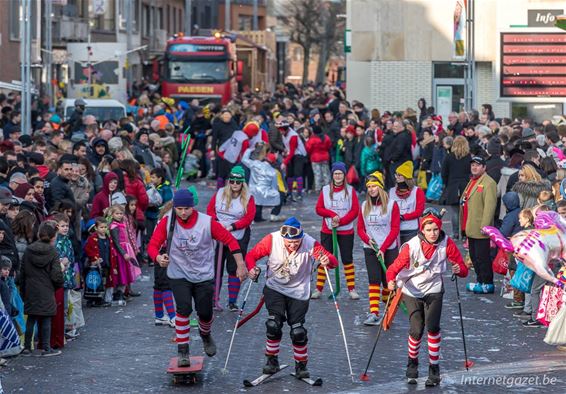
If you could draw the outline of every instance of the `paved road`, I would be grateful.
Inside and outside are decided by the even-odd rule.
[[[312,388],[283,373],[261,387],[250,389],[242,388],[242,380],[259,376],[263,362],[265,311],[245,325],[237,335],[227,374],[221,373],[236,315],[226,311],[215,314],[213,333],[219,349],[217,357],[205,359],[205,367],[198,384],[188,389],[192,392],[326,392],[372,393],[383,390],[392,393],[424,390],[424,377],[415,388],[405,385],[404,372],[406,363],[408,318],[400,312],[391,331],[382,334],[370,371],[371,381],[363,384],[357,379],[365,365],[377,331],[377,327],[367,327],[362,324],[367,308],[367,280],[361,244],[355,244],[356,277],[362,300],[352,301],[342,292],[340,301],[356,382],[351,383],[341,335],[333,303],[325,298],[311,303],[306,325],[309,332],[309,365],[312,375],[324,378],[323,388]],[[169,359],[176,351],[173,328],[154,327],[151,280],[135,284],[143,294],[123,308],[85,309],[86,325],[79,338],[66,346],[62,356],[45,359],[21,358],[12,359],[0,372],[5,392],[42,393],[101,393],[182,392],[187,388],[174,386],[165,371]],[[468,352],[475,365],[468,373],[463,368],[464,361],[454,284],[447,275],[445,282],[446,291],[442,322],[442,386],[426,392],[528,392],[565,393],[566,355],[543,343],[544,329],[524,328],[503,307],[505,301],[496,295],[474,296],[464,292],[464,281],[460,281],[468,344]],[[317,198],[311,195],[304,202],[285,207],[282,214],[300,217],[307,232],[318,238],[319,218],[312,212]],[[293,364],[287,326],[285,326],[280,361]],[[254,225],[251,245],[277,227],[269,223]],[[212,185],[198,184],[200,208],[206,204],[213,192]],[[202,354],[202,344],[195,328],[192,333],[192,355]],[[254,285],[247,305],[256,306],[261,285]],[[421,375],[427,376],[426,346],[423,342],[421,354]]]

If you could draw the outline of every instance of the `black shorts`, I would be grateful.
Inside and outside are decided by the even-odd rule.
[[[295,154],[292,158],[287,169],[286,175],[291,178],[300,177],[306,175],[306,169],[307,159],[305,156],[297,155]]]
[[[353,263],[354,234],[347,234],[345,235],[337,235],[338,244],[340,255],[341,260],[343,264],[348,264]],[[332,234],[328,234],[321,232],[321,244],[325,249],[331,253],[333,253]],[[337,258],[339,256],[334,256]]]
[[[382,267],[377,258],[377,256],[374,250],[369,248],[363,248],[364,251],[366,266],[368,274],[368,280],[369,284],[380,284],[385,287],[387,284],[385,273]],[[388,249],[384,254],[384,263],[387,268],[392,264],[398,255],[398,247],[393,249]]]
[[[300,300],[289,297],[266,286],[265,286],[263,290],[265,305],[269,315],[274,316],[277,321],[281,324],[287,321],[288,325],[291,326],[298,323],[305,324],[305,317],[309,307],[309,300]]]
[[[410,336],[416,340],[420,340],[423,335],[425,324],[428,332],[436,333],[440,331],[440,324],[443,300],[443,292],[424,295],[424,298],[416,298],[403,294],[403,300],[408,310],[410,327],[409,332]]]

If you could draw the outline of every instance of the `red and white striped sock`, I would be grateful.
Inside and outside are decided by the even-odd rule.
[[[429,362],[431,364],[438,364],[440,355],[441,336],[440,332],[434,333],[428,331],[428,340]]]
[[[421,339],[417,340],[415,339],[410,335],[409,334],[408,341],[408,349],[409,357],[414,359],[418,359],[418,356],[421,343]]]
[[[277,340],[266,339],[266,349],[265,354],[269,356],[277,356],[279,353],[281,339]]]
[[[201,336],[206,336],[210,335],[211,331],[211,328],[213,320],[212,318],[209,322],[205,322],[200,319],[199,320],[198,322],[199,326],[199,331]]]
[[[176,333],[176,340],[177,344],[188,344],[189,342],[190,325],[189,322],[190,321],[189,316],[184,316],[176,313],[175,319]]]
[[[293,344],[294,360],[297,362],[307,362],[308,359],[307,344],[301,346]]]

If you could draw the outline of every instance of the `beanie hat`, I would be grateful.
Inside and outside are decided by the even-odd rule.
[[[367,177],[366,183],[366,187],[372,185],[376,185],[383,189],[384,187],[384,181],[382,173],[379,171],[375,171]]]
[[[304,234],[301,224],[295,217],[289,217],[283,224],[283,225],[280,230],[282,237],[286,239],[294,240],[303,238]],[[287,231],[286,227],[291,227],[298,230],[294,235]]]
[[[178,207],[194,207],[194,197],[192,192],[188,190],[184,189],[179,189],[175,194],[173,200],[173,206],[177,208]]]
[[[344,173],[346,176],[347,171],[346,166],[343,162],[336,162],[332,165],[331,170],[331,174],[332,174],[336,171],[340,171]]]
[[[33,189],[33,186],[26,182],[25,183],[21,183],[16,187],[14,191],[14,195],[19,198],[24,199],[30,189]]]
[[[499,139],[497,138],[491,138],[488,143],[487,148],[487,153],[491,156],[497,156],[501,155],[502,147]]]
[[[0,269],[2,269],[6,268],[11,269],[12,267],[12,263],[10,259],[8,257],[4,256],[0,256]]]
[[[231,180],[245,182],[245,172],[242,166],[238,165],[235,165],[231,170],[229,176],[229,180]]]
[[[396,169],[396,173],[402,176],[407,179],[412,179],[413,177],[413,172],[414,170],[412,161],[407,161],[402,164]]]
[[[535,131],[534,133],[533,129],[527,127],[522,130],[522,138],[525,139],[535,136]]]

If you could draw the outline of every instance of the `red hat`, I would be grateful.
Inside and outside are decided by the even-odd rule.
[[[259,131],[260,127],[258,123],[254,121],[249,121],[251,122],[246,123],[244,127],[243,128],[244,133],[250,138],[256,135]]]
[[[352,125],[348,125],[346,128],[346,133],[356,134],[355,133],[355,127]]]

